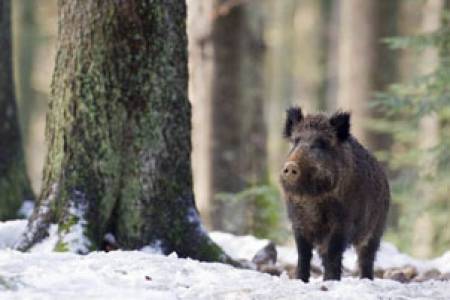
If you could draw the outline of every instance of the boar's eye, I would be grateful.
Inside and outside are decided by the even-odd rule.
[[[293,144],[295,145],[299,144],[300,140],[301,140],[300,137],[297,137],[293,139]]]
[[[323,150],[327,149],[329,147],[329,143],[326,140],[322,139],[318,139],[313,143],[312,148]]]

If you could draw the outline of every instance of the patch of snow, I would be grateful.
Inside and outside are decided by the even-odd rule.
[[[162,242],[158,240],[153,243],[149,245],[145,246],[140,249],[142,251],[151,254],[162,254],[164,253],[162,243]]]
[[[117,243],[115,236],[110,232],[109,232],[104,235],[104,241],[110,244],[116,245]]]
[[[13,248],[14,246],[19,240],[27,225],[27,220],[12,220],[14,221],[0,222],[0,249]]]
[[[73,194],[75,200],[70,202],[69,213],[69,218],[76,218],[76,223],[71,225],[67,232],[60,232],[60,241],[66,245],[69,251],[77,253],[84,254],[88,253],[91,245],[91,243],[85,234],[87,225],[88,224],[85,218],[86,212],[88,208],[86,204],[88,202],[83,198],[85,197],[83,193],[78,191],[74,191]]]
[[[377,279],[373,281],[345,277],[341,282],[331,281],[323,282],[319,279],[312,279],[311,283],[306,284],[298,280],[290,280],[285,274],[277,277],[250,270],[237,269],[225,264],[215,263],[202,263],[194,260],[178,258],[175,253],[165,256],[154,252],[158,245],[145,246],[143,251],[128,251],[94,252],[84,255],[51,252],[58,238],[56,225],[51,226],[50,238],[32,248],[31,253],[24,253],[4,248],[11,247],[26,227],[26,220],[0,222],[0,294],[0,299],[122,299],[182,299],[186,300],[219,299],[322,299],[326,300],[337,299],[450,299],[450,282],[432,280],[421,283],[402,284],[394,281]],[[450,267],[450,251],[438,258],[428,261],[417,260],[399,252],[395,247],[387,243],[382,244],[377,261],[378,266],[390,267],[408,264],[418,267],[431,268],[438,267],[443,272]],[[234,258],[251,259],[256,252],[267,245],[268,241],[257,239],[251,236],[237,237],[226,233],[214,232],[211,237]],[[277,247],[280,261],[288,263],[296,263],[296,252],[294,248]],[[347,267],[355,263],[354,252],[351,248],[346,254],[344,262]]]
[[[432,260],[431,260],[430,264],[440,271],[440,272],[445,273],[450,273],[450,251],[447,251],[441,256]]]
[[[15,247],[21,247],[25,244],[32,240],[36,233],[43,226],[41,225],[47,226],[46,222],[44,221],[45,217],[50,211],[49,206],[55,199],[58,192],[59,186],[57,183],[51,184],[51,189],[49,194],[47,198],[43,199],[38,208],[37,215],[38,217],[27,223],[27,229],[23,233],[22,237],[17,240]]]
[[[30,252],[41,253],[48,253],[54,251],[54,250],[59,239],[58,234],[58,225],[54,224],[51,224],[49,228],[49,236],[43,240],[39,243],[33,246],[30,250]]]
[[[25,218],[29,218],[33,212],[34,208],[34,201],[30,200],[25,200],[22,204],[21,208],[19,210],[18,214],[23,217]]]
[[[214,231],[210,233],[210,237],[228,254],[232,257],[238,259],[251,260],[257,251],[258,251],[268,244],[270,241],[266,239],[258,239],[251,235],[243,236],[236,236],[232,234],[223,232]],[[280,246],[276,246],[278,257],[278,262],[285,264],[297,265],[297,252],[295,248]],[[312,263],[320,267],[320,259],[315,251],[312,259]]]
[[[218,299],[359,299],[447,299],[450,295],[450,282],[429,281],[424,283],[412,283],[407,285],[388,280],[362,280],[351,278],[346,278],[340,282],[323,282],[315,279],[310,284],[305,284],[298,280],[290,280],[284,277],[276,277],[254,271],[237,269],[227,265],[216,263],[201,263],[195,260],[178,258],[174,255],[166,256],[134,251],[95,252],[82,256],[71,253],[31,253],[25,254],[10,250],[0,250],[0,299],[184,299],[189,300]]]
[[[381,268],[383,269],[397,267],[401,267],[409,265],[414,266],[421,272],[434,268],[438,269],[441,273],[450,272],[450,251],[444,254],[443,256],[430,261],[416,259],[400,252],[395,246],[387,242],[382,242],[375,261],[375,268]],[[267,245],[271,241],[264,239],[258,239],[253,236],[236,236],[232,234],[221,232],[211,232],[210,235],[213,240],[223,248],[226,253],[235,258],[240,259],[251,260],[257,251]],[[297,253],[296,248],[277,246],[278,260],[281,264],[288,264],[297,265]],[[345,251],[343,258],[343,266],[349,270],[357,270],[357,256],[353,246]],[[321,267],[321,261],[319,256],[315,250],[313,253],[312,264]]]

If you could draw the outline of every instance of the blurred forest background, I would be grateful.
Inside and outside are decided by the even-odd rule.
[[[390,178],[393,201],[386,238],[392,241],[403,250],[419,257],[437,256],[450,247],[450,150],[450,52],[449,1],[435,0],[188,0],[189,69],[190,73],[189,96],[193,106],[192,153],[196,201],[204,222],[209,229],[265,237],[281,242],[289,242],[290,236],[283,203],[278,186],[278,174],[288,147],[281,134],[285,108],[298,103],[306,112],[344,110],[352,111],[352,132],[386,165]],[[57,0],[13,0],[12,5],[13,49],[16,98],[28,173],[35,194],[39,194],[46,147],[44,139],[45,116],[55,58],[57,27]]]

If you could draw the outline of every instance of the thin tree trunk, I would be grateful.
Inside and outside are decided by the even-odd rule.
[[[294,98],[296,103],[300,104],[302,108],[306,113],[311,112],[316,112],[323,107],[323,102],[321,90],[323,79],[323,65],[322,63],[325,52],[323,42],[323,22],[324,18],[322,5],[321,1],[311,0],[298,2],[294,11],[295,13],[293,20],[293,31],[294,35],[292,38],[295,44],[292,60],[294,63],[293,73],[294,79]],[[287,32],[291,28],[285,28]]]
[[[17,114],[17,109],[15,99],[12,64],[11,41],[11,5],[10,0],[4,0],[0,2],[0,43],[1,47],[0,56],[0,137],[1,144],[0,149],[0,220],[15,218],[23,200],[33,198],[30,183],[27,175],[23,151],[19,124]]]
[[[17,87],[17,95],[19,110],[21,112],[20,119],[22,129],[23,141],[29,141],[30,125],[33,113],[37,105],[36,93],[32,86],[33,67],[35,62],[37,41],[39,37],[39,29],[37,25],[35,15],[36,5],[36,1],[32,0],[20,0],[14,2],[13,9],[16,10],[15,15],[15,27],[16,37],[14,44],[15,51]]]
[[[327,25],[327,48],[326,71],[325,86],[326,84],[325,97],[325,106],[328,111],[335,111],[338,107],[337,99],[339,83],[338,73],[339,61],[339,52],[338,48],[339,42],[340,14],[340,4],[342,0],[334,0],[329,3],[329,21]]]
[[[266,151],[266,132],[264,118],[263,60],[264,46],[262,39],[261,3],[243,1],[239,2],[211,0],[212,1],[190,1],[191,23],[190,31],[191,85],[190,91],[194,107],[194,150],[196,190],[203,200],[202,211],[207,214],[213,228],[239,233],[252,232],[254,221],[258,208],[249,203],[240,203],[238,213],[222,195],[227,194],[235,194],[253,186],[265,183],[267,174]]]
[[[211,213],[212,211],[211,203],[212,193],[212,188],[210,180],[212,171],[211,152],[211,119],[212,79],[214,72],[214,54],[211,41],[214,7],[213,1],[209,1],[187,0],[188,14],[189,60],[189,98],[192,104],[192,122],[193,126],[192,141],[193,145],[192,154],[192,159],[194,182],[194,189],[196,197],[197,206],[204,222],[208,227],[212,227]]]
[[[376,21],[374,11],[377,7],[376,1],[368,0],[347,0],[340,1],[339,16],[338,43],[338,79],[337,100],[338,108],[352,111],[352,132],[361,140],[363,144],[367,145],[369,141],[366,128],[363,127],[369,116],[368,103],[373,87],[371,76],[374,67],[375,49],[375,37],[374,26]]]
[[[413,243],[413,254],[422,258],[428,258],[432,255],[434,228],[432,218],[429,212],[423,212],[416,221],[414,226]],[[419,138],[418,143],[420,148],[425,151],[428,151],[439,144],[439,120],[437,114],[432,114],[422,117],[419,126]],[[441,16],[444,6],[444,0],[429,0],[424,3],[422,11],[423,12],[421,25],[422,29],[422,33],[430,33],[440,28],[441,24]],[[435,70],[439,61],[439,54],[437,49],[433,48],[427,48],[424,52],[419,63],[419,70],[421,74],[425,75],[429,74]],[[421,203],[431,203],[436,196],[432,184],[424,180],[419,187],[422,196]],[[431,155],[426,155],[421,162],[424,177],[434,175],[436,171],[436,164]]]
[[[297,5],[295,0],[288,0],[284,1],[271,1],[269,5],[271,12],[270,36],[268,37],[267,70],[267,80],[266,84],[267,88],[268,100],[266,105],[270,114],[266,116],[266,121],[268,125],[268,162],[271,175],[275,175],[271,178],[271,182],[278,182],[278,175],[287,151],[286,143],[282,139],[282,129],[284,112],[290,105],[294,104],[294,89],[293,70],[291,61],[294,54],[295,42],[296,38],[293,30],[295,13]]]
[[[338,31],[338,38],[337,95],[337,108],[352,111],[352,132],[366,145],[373,150],[385,149],[389,148],[390,140],[388,135],[375,132],[370,128],[372,119],[381,118],[382,114],[369,106],[370,101],[374,97],[374,93],[386,89],[389,84],[393,82],[396,76],[395,55],[381,40],[397,34],[397,19],[398,3],[394,1],[347,0],[339,2]]]
[[[186,5],[180,0],[162,1],[89,1],[61,0],[59,4],[59,32],[58,49],[52,86],[52,97],[47,118],[47,139],[49,147],[44,173],[44,184],[38,204],[28,226],[28,232],[18,247],[25,250],[47,235],[49,223],[59,223],[59,239],[56,250],[69,250],[83,253],[95,249],[102,249],[105,234],[112,233],[122,249],[135,249],[147,245],[159,246],[164,253],[177,252],[179,256],[211,261],[230,261],[218,246],[211,241],[203,229],[196,210],[192,186],[190,155],[190,121],[191,113],[187,95],[188,72],[187,67]]]

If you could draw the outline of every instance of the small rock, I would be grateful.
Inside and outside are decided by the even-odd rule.
[[[312,265],[311,263],[311,269],[310,267],[311,272],[311,276],[316,278],[322,276],[323,272],[321,268],[315,265]]]
[[[328,291],[328,288],[326,286],[322,285],[320,288],[321,291]]]
[[[275,243],[271,241],[265,247],[258,251],[252,259],[252,262],[256,264],[258,268],[258,269],[263,265],[273,265],[276,263],[277,259],[277,252],[276,248]]]
[[[384,272],[383,277],[385,279],[389,279],[403,283],[409,282],[409,281],[405,274],[402,270],[398,269],[389,269]]]
[[[414,279],[415,282],[422,282],[430,280],[437,280],[441,276],[441,272],[438,270],[433,268],[433,269],[428,270],[425,272],[421,274],[420,274],[415,278]]]
[[[450,281],[450,273],[444,273],[439,276],[439,280],[444,281]]]
[[[242,268],[246,269],[257,270],[257,265],[250,261],[244,259],[240,259],[238,260],[237,261],[239,266]]]
[[[286,271],[286,272],[289,278],[291,279],[295,279],[296,277],[296,266],[291,264],[286,264],[281,267]]]
[[[260,272],[267,273],[274,276],[280,276],[283,272],[284,271],[282,267],[271,265],[262,265],[260,269],[259,270]]]
[[[377,278],[383,278],[384,272],[386,272],[382,269],[378,268],[374,270],[374,277]]]
[[[413,266],[405,266],[402,270],[408,280],[412,280],[413,278],[417,276],[418,272],[416,268]]]
[[[394,280],[403,283],[409,282],[412,280],[416,277],[418,273],[416,268],[413,266],[408,265],[403,267],[397,268],[390,268],[384,271],[383,278],[388,279]]]

